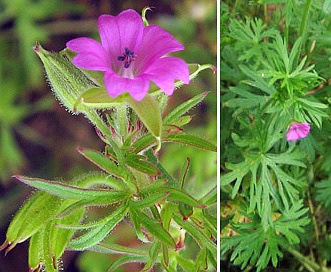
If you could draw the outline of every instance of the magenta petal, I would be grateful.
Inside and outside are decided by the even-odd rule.
[[[286,135],[287,141],[295,141],[299,139],[299,138],[296,132],[294,131],[289,131]]]
[[[174,84],[175,79],[182,80],[185,84],[189,84],[189,70],[187,64],[182,60],[178,58],[172,57],[165,57],[156,61],[152,66],[148,67],[143,75],[145,78],[150,80],[157,84],[166,94],[171,95],[173,92],[175,87]]]
[[[116,17],[109,15],[101,15],[98,19],[98,27],[102,45],[110,57],[115,60],[117,55],[118,56],[121,52],[121,43],[120,34],[117,23]]]
[[[131,9],[122,12],[117,16],[105,15],[101,15],[98,20],[98,27],[101,40],[101,44],[98,42],[88,38],[81,38],[75,39],[67,43],[68,48],[78,53],[73,59],[73,63],[78,67],[90,70],[97,70],[105,72],[104,79],[106,88],[110,96],[115,97],[127,91],[135,100],[141,100],[147,94],[149,87],[149,82],[153,81],[167,94],[172,94],[175,88],[174,83],[176,79],[180,80],[187,84],[189,83],[189,70],[187,65],[183,60],[172,57],[164,57],[169,53],[184,49],[184,47],[170,34],[157,26],[152,26],[144,27],[142,17],[135,11]]]
[[[101,15],[98,19],[98,27],[101,40],[103,46],[106,50],[108,54],[112,57],[114,62],[120,54],[121,56],[124,52],[125,48],[127,48],[131,51],[136,52],[138,49],[141,43],[143,32],[143,24],[141,16],[135,11],[131,9],[122,12],[117,16],[105,15]]]
[[[73,63],[77,66],[81,68],[92,70],[104,71],[110,68],[110,64],[109,59],[106,52],[100,43],[92,39],[82,37],[84,38],[79,38],[71,40],[72,41],[67,42],[66,46],[71,50],[79,54],[73,58]]]
[[[140,49],[137,53],[137,63],[139,63],[138,70],[143,72],[146,67],[153,62],[166,54],[184,49],[184,46],[176,40],[175,40],[173,36],[161,28],[152,24],[151,26],[145,27],[144,30],[142,43]]]
[[[310,125],[307,123],[292,123],[286,135],[287,140],[290,141],[295,141],[301,138],[306,138],[310,131]]]
[[[149,80],[146,80],[142,77],[137,77],[133,79],[129,79],[133,82],[129,84],[129,92],[132,97],[136,100],[139,101],[143,99],[148,92],[149,86]]]
[[[149,81],[141,77],[131,78],[124,78],[117,75],[116,73],[106,72],[105,75],[105,83],[107,91],[111,97],[116,97],[121,94],[125,92],[128,92],[134,99],[139,101],[147,94],[149,86]]]

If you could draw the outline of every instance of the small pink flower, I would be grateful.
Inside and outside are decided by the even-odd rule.
[[[294,122],[296,123],[292,123],[286,135],[287,141],[297,141],[298,139],[307,137],[310,131],[310,125],[307,123],[298,123]]]
[[[132,97],[136,100],[142,100],[148,91],[151,80],[162,90],[167,94],[171,95],[175,89],[174,84],[175,79],[182,80],[185,84],[189,84],[189,70],[187,64],[182,60],[175,57],[165,56],[166,54],[184,49],[183,45],[174,39],[173,36],[158,26],[152,25],[144,27],[143,21],[141,17],[136,11],[131,9],[121,12],[118,16],[102,15],[98,18],[98,27],[101,43],[89,38],[84,37],[73,39],[66,44],[69,49],[78,53],[73,59],[73,63],[78,67],[89,70],[104,71],[104,82],[108,92],[111,97],[116,97],[125,92],[129,92]]]

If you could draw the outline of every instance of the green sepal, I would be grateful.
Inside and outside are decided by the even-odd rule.
[[[216,152],[217,150],[217,146],[212,143],[198,136],[185,134],[186,133],[174,133],[176,134],[171,134],[164,137],[163,140],[165,142],[172,142],[179,143],[195,147],[201,149]]]
[[[81,236],[73,240],[69,243],[68,247],[75,250],[83,250],[94,246],[106,238],[106,237],[125,216],[127,212],[128,208],[127,201],[124,201],[118,208],[108,216],[100,220],[100,224],[96,227],[92,228]]]
[[[74,105],[74,108],[79,108],[79,106],[82,106],[95,109],[101,109],[115,107],[121,104],[126,103],[132,107],[146,127],[152,134],[157,140],[161,136],[162,122],[161,114],[159,106],[156,102],[152,96],[147,94],[141,101],[137,101],[127,94],[123,94],[115,98],[110,97],[106,90],[102,88],[93,87],[83,92],[77,99]]]
[[[106,89],[97,87],[93,87],[83,92],[77,99],[74,105],[75,109],[80,107],[81,106],[88,107],[86,108],[101,109],[105,109],[118,106],[119,105],[125,103],[125,99],[128,95],[129,94],[124,94],[120,95],[115,98],[111,97],[107,92]]]
[[[151,95],[147,94],[142,100],[138,101],[135,100],[131,97],[130,96],[126,98],[126,102],[130,105],[144,124],[148,130],[157,140],[160,139],[162,127],[162,120],[159,106]]]
[[[194,63],[190,63],[192,64],[188,64],[190,76],[189,75],[190,80],[194,79],[198,76],[200,72],[207,69],[211,69],[215,75],[216,69],[217,68],[213,65],[209,64],[202,64],[202,65]],[[176,83],[175,81],[175,87],[179,88],[180,87],[185,84],[181,81],[177,81]]]
[[[28,218],[30,208],[34,208],[40,206],[42,206],[44,202],[47,202],[49,195],[43,192],[37,192],[29,198],[23,205],[15,215],[9,226],[7,230],[6,236],[7,240],[11,243],[16,240],[19,235],[19,232],[21,228],[24,224],[25,222]]]

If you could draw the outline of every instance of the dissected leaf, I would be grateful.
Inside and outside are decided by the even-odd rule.
[[[45,180],[36,178],[32,178],[21,176],[15,176],[16,178],[25,183],[38,189],[46,191],[50,194],[64,198],[73,199],[89,199],[87,198],[94,199],[100,197],[105,197],[110,199],[115,196],[116,199],[123,195],[123,192],[113,191],[114,190],[98,189],[82,188],[75,186],[53,181]]]
[[[149,259],[149,257],[147,256],[137,256],[128,254],[119,258],[114,262],[112,264],[107,270],[107,272],[111,272],[116,270],[115,269],[123,265],[123,264],[130,263],[144,263],[148,261]]]
[[[133,154],[128,154],[128,155],[125,159],[125,163],[129,166],[143,173],[150,175],[157,175],[159,172],[158,168],[154,165],[150,163],[147,161],[146,160],[144,156]]]
[[[215,258],[216,258],[217,252],[216,244],[214,244],[212,240],[203,233],[200,229],[196,228],[190,220],[190,219],[184,221],[181,216],[177,213],[173,213],[173,218],[177,224],[187,231],[197,242],[199,244],[200,248],[207,247]]]
[[[199,103],[205,98],[208,93],[206,92],[196,96],[181,104],[169,113],[163,120],[164,124],[173,124],[173,122],[177,122],[179,118],[180,117],[191,109]]]
[[[96,245],[87,249],[90,251],[93,251],[102,253],[107,254],[120,254],[131,255],[144,256],[148,256],[149,252],[142,248],[136,248],[124,246],[117,244],[111,243],[113,244],[108,243],[106,244],[100,243]]]
[[[68,247],[75,250],[83,250],[94,246],[103,240],[125,216],[128,210],[128,206],[125,200],[117,209],[108,216],[105,217],[101,220],[99,225],[91,229],[82,235],[76,238],[69,243]]]
[[[142,271],[148,271],[153,268],[154,265],[158,257],[160,249],[161,249],[161,243],[158,241],[154,241],[150,248],[149,254],[149,258],[147,262]]]
[[[141,212],[137,209],[131,203],[130,208],[130,214],[133,214],[134,219],[135,217],[136,225],[137,225],[136,229],[137,231],[138,225],[142,225],[149,233],[153,235],[159,240],[165,244],[171,246],[171,247],[175,247],[175,243],[173,239],[169,233],[163,228],[162,224],[161,224],[153,219],[152,219],[145,214]]]
[[[114,175],[116,177],[123,179],[125,179],[126,175],[125,173],[125,169],[124,169],[118,165],[108,157],[105,155],[97,151],[89,149],[83,148],[77,148],[78,152],[81,154],[86,158],[102,169],[110,174]],[[127,188],[124,184],[119,181],[114,180],[114,187],[117,189],[123,189]]]
[[[171,134],[164,137],[163,141],[168,142],[174,142],[183,144],[191,146],[202,149],[216,152],[217,151],[217,147],[212,143],[198,136],[185,134],[186,133],[178,133],[174,134]]]

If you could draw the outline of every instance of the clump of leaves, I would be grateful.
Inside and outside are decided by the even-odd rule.
[[[297,262],[291,261],[291,269],[297,269],[300,265],[310,269],[325,269],[322,257],[317,261],[299,253],[294,248],[301,247],[301,252],[305,251],[306,242],[305,235],[310,235],[312,244],[320,243],[319,238],[322,232],[315,210],[321,210],[320,201],[328,208],[330,201],[329,179],[325,177],[326,161],[328,157],[323,150],[328,146],[327,128],[324,124],[329,117],[325,80],[321,75],[320,64],[316,60],[323,51],[311,37],[321,37],[319,32],[311,26],[326,17],[326,3],[312,5],[310,0],[303,5],[289,1],[272,6],[264,4],[264,16],[251,18],[249,14],[243,14],[242,20],[232,14],[226,17],[229,22],[222,47],[225,52],[221,57],[222,106],[222,122],[225,126],[221,149],[222,155],[222,164],[221,189],[226,197],[222,201],[222,239],[221,246],[222,258],[244,269],[248,266],[255,266],[258,272],[270,265],[278,268],[285,251],[291,252]],[[291,122],[308,122],[313,128],[311,134],[298,142],[287,142],[285,136]],[[301,13],[301,21],[293,20],[294,13]],[[314,236],[310,234],[310,228],[314,228]],[[232,7],[229,3],[228,10],[241,7]],[[261,10],[255,5],[257,14]],[[316,45],[316,52],[310,44]],[[312,188],[316,182],[316,190]]]

